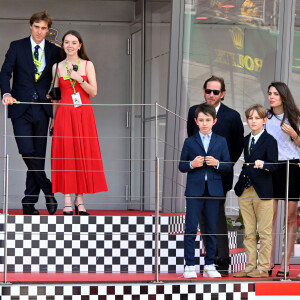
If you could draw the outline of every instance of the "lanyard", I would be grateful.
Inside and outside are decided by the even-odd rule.
[[[37,70],[37,74],[35,74],[35,77],[36,81],[38,80],[41,75],[39,72],[39,69],[42,63],[42,61],[45,47],[42,52],[42,54],[40,60],[38,60],[34,57],[34,53],[32,52],[33,61]]]
[[[74,94],[76,94],[75,85],[76,84],[76,80],[71,80],[73,79],[69,78],[71,84],[74,91]],[[65,58],[65,64],[67,72],[69,72],[69,69],[67,64],[67,60]],[[80,61],[80,57],[78,57],[78,67],[79,69]]]

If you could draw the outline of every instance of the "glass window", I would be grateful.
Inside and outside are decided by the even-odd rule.
[[[279,1],[253,1],[236,1],[199,0],[191,1],[186,0],[185,5],[183,77],[183,89],[187,94],[187,107],[203,102],[203,82],[213,74],[225,78],[226,92],[224,104],[238,111],[241,115],[243,121],[245,121],[244,110],[252,104],[259,103],[268,107],[267,96],[267,88],[270,82],[274,80],[276,54],[278,31],[278,9]],[[238,203],[233,191],[227,194],[227,213],[238,211]],[[240,170],[240,165],[236,164],[235,170],[236,180]],[[250,132],[245,125],[245,133]]]

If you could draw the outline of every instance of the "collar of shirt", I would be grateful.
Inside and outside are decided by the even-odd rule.
[[[262,131],[254,136],[251,131],[250,142],[252,139],[253,136],[256,144],[257,141],[264,131],[264,128]]]
[[[35,43],[33,39],[32,40],[32,36],[30,36],[30,39],[32,48],[32,52],[34,52],[36,44],[37,45],[38,45],[40,46],[39,51],[39,52],[43,51],[45,44],[45,39],[39,44]]]
[[[210,141],[212,133],[212,132],[206,135],[202,134],[199,130],[200,137],[202,141],[204,136],[209,138]]]
[[[216,113],[217,114],[220,107],[221,106],[221,102],[220,101],[217,107],[215,107]]]

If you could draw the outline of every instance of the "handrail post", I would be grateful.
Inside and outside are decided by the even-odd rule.
[[[287,160],[286,165],[286,185],[285,206],[285,230],[284,251],[284,279],[282,280],[286,281],[287,280],[286,276],[287,268],[287,249],[288,231],[288,208],[289,190],[289,160]]]
[[[156,157],[155,162],[155,184],[156,188],[155,201],[155,278],[154,283],[161,283],[158,278],[159,274],[159,236],[159,187],[159,159],[160,158]]]
[[[159,103],[155,102],[155,156],[157,159],[158,155],[158,104]]]
[[[6,170],[7,166],[6,164],[7,146],[7,112],[8,108],[7,105],[4,105],[4,168],[3,185],[3,214],[6,209],[5,205],[6,201]]]
[[[5,182],[6,180],[5,193],[5,210],[3,211],[4,213],[5,222],[4,227],[4,284],[7,284],[7,249],[8,231],[8,185],[9,161],[9,157],[7,153],[6,155],[6,162],[5,160],[6,167]]]
[[[159,202],[160,198],[159,189],[160,189],[159,184],[159,167],[158,146],[158,105],[156,101],[155,106],[155,278],[154,283],[161,283],[158,278],[159,274],[159,239],[160,241],[159,234]]]

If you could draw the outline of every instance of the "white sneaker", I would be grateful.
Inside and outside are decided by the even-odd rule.
[[[205,265],[204,268],[203,277],[216,278],[220,278],[221,276],[221,275],[216,269],[214,264],[210,264],[212,265]]]
[[[195,266],[185,266],[184,272],[183,276],[185,277],[183,278],[197,278],[196,269],[195,271]]]

